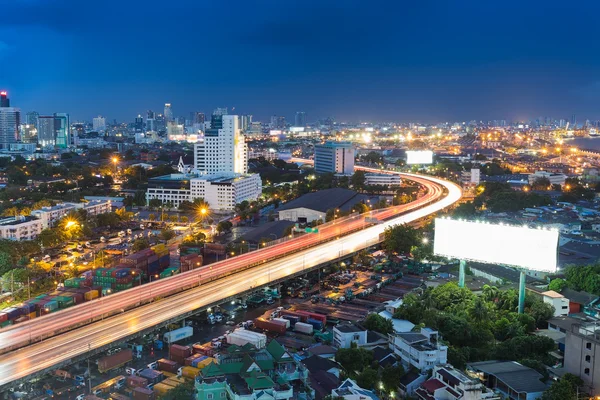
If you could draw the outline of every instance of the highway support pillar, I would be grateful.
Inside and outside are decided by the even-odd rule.
[[[466,261],[464,260],[460,260],[459,271],[459,277],[458,286],[462,288],[466,287],[465,286],[465,279]]]
[[[525,298],[525,289],[526,275],[525,273],[522,269],[520,272],[519,291],[518,312],[519,314],[523,314],[524,312]]]

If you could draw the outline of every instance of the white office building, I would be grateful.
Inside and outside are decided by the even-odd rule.
[[[537,179],[546,178],[548,179],[551,185],[557,184],[561,186],[565,184],[567,177],[566,175],[562,174],[553,173],[545,171],[536,171],[535,173],[529,174],[528,179],[530,184],[533,184]]]
[[[93,130],[97,132],[104,132],[106,129],[106,121],[104,117],[100,116],[93,118]]]
[[[315,146],[314,164],[316,173],[333,173],[337,174],[350,175],[354,173],[354,162],[355,152],[351,142],[328,142]]]
[[[447,363],[447,357],[448,347],[439,343],[438,332],[428,328],[421,328],[420,333],[413,332],[401,333],[395,335],[391,344],[391,348],[401,359],[404,366],[408,368],[413,367],[422,371],[434,369],[434,366]]]
[[[17,142],[19,136],[20,114],[20,109],[13,107],[0,107],[0,147],[3,149],[8,149],[10,145]]]
[[[372,185],[395,186],[401,186],[401,180],[400,175],[392,174],[367,173],[366,173],[365,176],[365,185]]]
[[[17,216],[19,217],[13,217],[0,219],[0,238],[14,241],[29,240],[35,239],[41,232],[43,228],[41,220],[31,217]]]
[[[234,173],[243,174],[247,172],[247,146],[239,125],[239,119],[237,115],[217,115],[213,114],[211,120],[211,128],[206,130],[203,140],[201,139],[195,144],[194,161],[196,171],[201,175],[210,175],[226,173]]]
[[[214,210],[233,210],[236,204],[246,200],[251,201],[255,200],[262,194],[262,182],[258,174],[226,174],[204,175],[173,174],[154,178],[149,180],[149,186],[146,196],[148,202],[153,199],[159,199],[163,204],[170,203],[176,208],[184,201],[192,202],[198,198],[203,198]]]

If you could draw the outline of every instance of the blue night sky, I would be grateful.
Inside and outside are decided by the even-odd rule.
[[[14,107],[42,113],[69,112],[73,119],[89,120],[98,113],[112,119],[129,121],[146,110],[162,111],[164,102],[172,102],[175,115],[187,116],[191,110],[209,113],[217,106],[235,108],[235,113],[248,113],[263,121],[275,113],[291,119],[296,111],[306,111],[308,122],[331,115],[339,121],[379,120],[428,122],[499,119],[515,120],[549,116],[557,118],[600,119],[600,45],[599,2],[450,0],[444,1],[395,1],[193,0],[147,1],[129,0],[0,0],[0,88],[7,89]]]

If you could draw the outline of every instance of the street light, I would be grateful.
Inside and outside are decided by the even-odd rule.
[[[119,161],[117,157],[113,157],[112,159],[113,165],[114,163],[115,173],[117,173],[117,167],[118,161]]]

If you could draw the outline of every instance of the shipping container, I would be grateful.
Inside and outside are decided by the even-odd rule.
[[[286,325],[286,329],[289,329],[291,325],[290,320],[282,318],[273,318],[273,321],[276,321],[281,322]]]
[[[124,365],[132,360],[132,351],[129,349],[125,349],[121,351],[110,356],[106,356],[98,360],[98,368],[99,372],[103,373],[110,370]]]
[[[127,377],[127,386],[132,389],[138,387],[145,387],[149,384],[148,383],[147,379],[144,378],[139,376],[132,375]]]
[[[168,372],[173,373],[177,373],[178,370],[180,366],[181,365],[176,362],[171,360],[165,359],[161,359],[157,361],[158,365],[159,370]]]
[[[132,392],[134,400],[154,400],[155,396],[153,391],[146,388],[138,387],[136,387]]]
[[[191,327],[183,327],[164,334],[163,339],[164,342],[169,343],[173,343],[180,340],[193,336],[193,328]]]
[[[293,327],[295,324],[296,323],[300,321],[299,317],[290,315],[286,315],[282,316],[282,318],[287,320],[290,321],[290,325]]]
[[[155,385],[154,384],[153,390],[155,394],[156,395],[161,396],[165,395],[168,391],[173,389],[173,387],[165,384],[163,383],[159,383]]]
[[[84,297],[86,301],[90,301],[99,297],[99,292],[96,290],[89,290],[91,291],[86,292],[84,296]]]
[[[188,379],[193,380],[197,377],[201,370],[199,368],[195,368],[190,366],[185,366],[181,368],[181,376],[184,378]]]
[[[319,321],[325,326],[327,324],[327,320],[325,315],[306,311],[297,310],[296,313],[302,315],[304,315],[308,318]],[[305,322],[307,321],[302,321]]]
[[[174,344],[170,346],[170,354],[172,354],[181,355],[185,357],[189,357],[192,353],[192,351],[191,347]]]
[[[191,366],[197,368],[202,369],[209,365],[211,363],[216,363],[216,361],[214,358],[207,356],[203,356],[202,358],[196,359],[193,361]]]
[[[310,324],[305,323],[301,322],[297,322],[294,326],[294,331],[301,333],[308,334],[312,334],[314,329],[312,325]]]
[[[250,331],[243,329],[237,329],[231,333],[226,335],[227,343],[242,346],[249,343],[258,349],[261,349],[265,347],[267,338],[265,334]]]
[[[144,378],[148,380],[148,384],[154,384],[159,382],[163,380],[164,379],[164,375],[159,371],[147,368],[140,371],[139,376]]]
[[[255,318],[254,323],[255,327],[259,329],[265,330],[270,332],[284,334],[286,331],[286,325],[280,322],[274,321],[269,321],[262,318]]]
[[[313,326],[313,327],[316,331],[320,331],[323,329],[323,325],[321,321],[316,320],[309,318],[306,323],[307,323]]]
[[[7,314],[8,318],[8,320],[13,320],[21,316],[22,315],[24,310],[20,308],[11,307],[3,310],[4,313]]]

